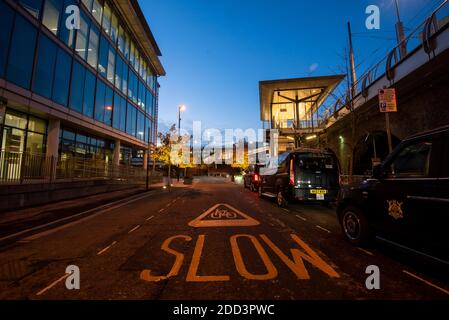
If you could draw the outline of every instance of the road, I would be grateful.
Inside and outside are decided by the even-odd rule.
[[[0,299],[218,299],[223,300],[262,299],[449,299],[447,279],[394,251],[377,244],[363,250],[352,246],[343,240],[333,210],[319,205],[294,204],[287,209],[278,208],[270,199],[259,199],[257,194],[246,190],[242,186],[217,178],[203,178],[192,186],[174,189],[157,195],[147,195],[72,223],[25,238],[0,252]],[[80,290],[68,290],[65,285],[66,277],[65,270],[68,265],[76,265],[80,272]],[[367,266],[378,265],[380,273],[380,289],[368,290],[365,284]]]

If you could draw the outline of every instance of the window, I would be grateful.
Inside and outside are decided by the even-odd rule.
[[[13,27],[13,22],[14,14],[10,7],[4,3],[0,1],[0,44],[1,42],[0,49],[0,78],[4,78],[6,64],[9,45],[12,27]]]
[[[98,0],[93,0],[92,14],[99,24],[101,24],[101,21],[103,12],[102,1]]]
[[[112,46],[109,49],[108,59],[107,76],[108,81],[114,84],[115,74],[115,57],[116,53]]]
[[[137,138],[143,141],[145,141],[145,117],[144,113],[140,112],[138,112],[137,119]]]
[[[33,91],[41,95],[50,99],[52,97],[53,79],[57,52],[57,48],[55,44],[47,37],[41,34],[39,41],[39,45],[34,78]]]
[[[64,50],[60,48],[57,53],[55,71],[54,75],[53,92],[53,100],[58,103],[64,106],[67,106],[70,78],[71,64],[72,58]]]
[[[128,96],[133,102],[137,103],[138,101],[137,97],[138,85],[137,75],[134,72],[130,71],[129,74],[128,92]]]
[[[123,28],[119,24],[118,31],[118,40],[117,42],[118,48],[124,55],[125,43],[125,32]]]
[[[122,77],[123,71],[123,65],[124,63],[120,56],[117,54],[116,68],[115,79],[115,87],[120,90],[122,90],[122,81],[123,75]]]
[[[432,144],[431,142],[419,142],[406,147],[400,151],[395,159],[392,164],[393,174],[398,177],[425,177],[429,175],[429,167]]]
[[[152,93],[148,90],[146,90],[146,110],[147,114],[152,115],[153,113],[153,101],[154,101]]]
[[[114,102],[113,119],[113,127],[122,131],[125,132],[126,128],[126,99],[125,99],[118,94],[115,94]]]
[[[105,83],[98,79],[97,84],[96,92],[95,109],[95,120],[102,122],[104,121],[105,107],[105,97],[106,87]]]
[[[112,126],[113,103],[113,90],[108,86],[106,86],[105,96],[104,117],[104,123],[110,126]]]
[[[94,68],[98,67],[97,66],[98,60],[98,56],[99,36],[99,30],[93,24],[90,31],[89,40],[89,47],[88,51],[87,62]]]
[[[143,82],[139,80],[139,85],[138,102],[138,106],[143,110],[145,110],[145,100],[146,96],[145,91],[146,93],[146,88]]]
[[[130,39],[129,35],[125,32],[124,37],[125,41],[124,52],[125,58],[128,59],[130,54]]]
[[[122,94],[123,92],[126,96],[127,95],[128,87],[128,72],[129,68],[127,64],[127,63],[124,62],[123,65],[123,71],[122,76],[123,74],[122,85]]]
[[[94,114],[94,107],[95,91],[95,87],[96,79],[95,75],[88,71],[86,73],[84,89],[83,108],[83,114],[89,117],[93,118]]]
[[[80,64],[78,62],[74,62],[72,76],[71,84],[70,99],[70,105],[69,103],[70,108],[80,113],[84,112],[83,111],[83,106],[84,84],[86,71],[84,67]]]
[[[90,12],[92,9],[93,0],[82,0],[82,2]]]
[[[29,116],[28,126],[28,130],[31,131],[38,133],[46,134],[47,132],[47,122],[44,120],[37,118],[33,116]]]
[[[7,69],[7,79],[16,84],[27,89],[30,87],[31,79],[31,75],[33,67],[33,63],[37,33],[36,29],[27,21],[19,15],[17,15],[13,33],[12,34],[11,46],[9,54],[9,63]]]
[[[41,9],[42,5],[42,0],[19,0],[20,5],[24,8],[33,16],[37,19],[39,19]]]
[[[45,26],[53,33],[56,35],[58,34],[59,24],[59,20],[60,18],[63,5],[63,1],[61,0],[46,0],[45,2],[42,21]]]
[[[104,30],[108,36],[110,36],[111,22],[111,9],[107,2],[106,4],[105,2],[103,17],[102,25]]]
[[[151,123],[148,117],[145,117],[145,123],[146,121],[145,130],[145,141],[149,143],[150,142],[152,142],[152,130]]]
[[[69,14],[65,13],[65,10],[63,10],[63,19],[61,19],[60,24],[59,33],[59,37],[65,44],[71,48],[73,48],[74,42],[75,30],[69,30],[65,25],[66,21],[70,15],[70,12]],[[71,5],[76,5],[77,3],[73,0],[65,0],[64,3],[64,8],[66,8]]]
[[[118,34],[118,19],[115,13],[113,12],[112,11],[111,24],[111,38],[114,44],[118,43],[117,42]]]
[[[108,60],[109,52],[109,44],[105,37],[101,36],[100,49],[98,68],[99,73],[104,77],[108,76],[107,75]]]
[[[127,114],[126,133],[130,134],[128,135],[136,136],[136,128],[137,114],[137,110],[132,104],[128,103],[127,108]]]
[[[86,15],[81,10],[80,19],[80,28],[77,32],[76,43],[76,47],[75,49],[78,54],[86,61],[87,55],[88,35],[89,33],[90,21]]]

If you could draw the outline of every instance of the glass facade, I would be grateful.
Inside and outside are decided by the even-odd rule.
[[[157,85],[156,76],[143,52],[109,1],[97,0],[18,0],[18,4],[26,10],[15,11],[4,0],[0,0],[0,77],[23,88],[48,99],[66,108],[84,115],[142,141],[148,141],[153,138],[151,134],[156,122],[156,109]],[[70,30],[64,26],[69,15],[64,9],[71,4],[79,5],[81,13],[80,30]],[[26,138],[38,145],[41,138],[37,131]],[[43,149],[29,147],[34,153]]]

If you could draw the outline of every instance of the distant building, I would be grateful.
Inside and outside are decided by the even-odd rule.
[[[63,158],[74,157],[87,160],[96,159],[111,163],[146,165],[146,149],[156,140],[158,105],[158,77],[166,74],[159,59],[161,53],[141,10],[136,0],[0,0],[0,129],[1,152],[0,167],[2,175],[20,169],[21,163],[4,161],[10,153],[41,155]],[[72,12],[66,8],[74,4],[80,9],[80,28],[74,31],[66,26]]]

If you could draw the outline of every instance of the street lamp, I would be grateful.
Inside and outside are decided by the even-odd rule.
[[[186,110],[186,106],[184,105],[179,105],[178,108],[178,129],[180,133],[181,129],[181,112],[185,112]]]

